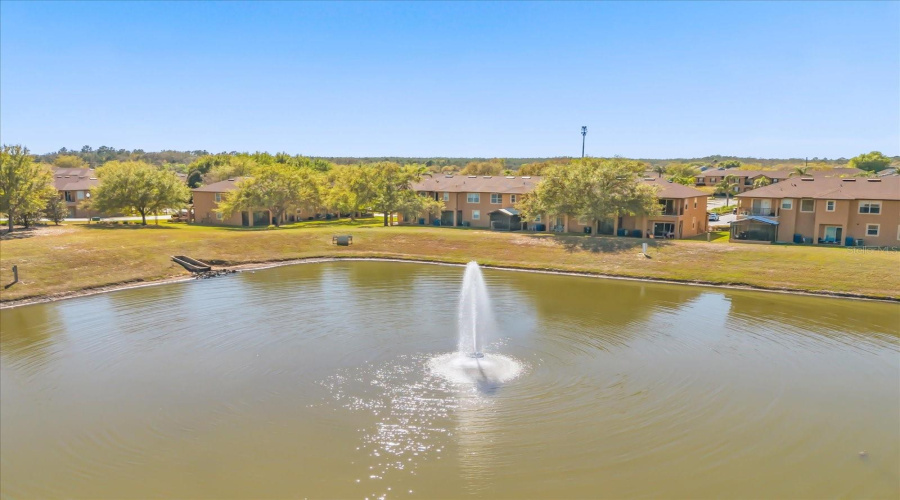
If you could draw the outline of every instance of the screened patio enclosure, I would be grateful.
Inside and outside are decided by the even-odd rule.
[[[735,241],[760,242],[766,242],[775,243],[777,235],[778,222],[769,218],[758,216],[750,216],[743,219],[737,220],[731,224],[730,236],[730,240]]]

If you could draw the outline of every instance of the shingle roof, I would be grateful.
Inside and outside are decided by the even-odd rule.
[[[243,177],[235,177],[237,178],[230,179],[198,187],[192,190],[195,192],[203,192],[224,193],[236,189],[237,182],[245,178]]]
[[[863,178],[812,177],[814,178],[794,178],[745,192],[735,196],[745,198],[803,198],[826,199],[860,199],[883,200],[900,200],[900,177]]]
[[[447,192],[466,192],[524,194],[533,190],[542,178],[537,176],[475,176],[453,175],[434,175],[432,176],[425,176],[418,182],[412,185],[415,191]]]
[[[98,185],[99,181],[94,170],[87,168],[80,169],[66,168],[54,168],[53,175],[54,187],[59,191],[65,191],[88,190]]]

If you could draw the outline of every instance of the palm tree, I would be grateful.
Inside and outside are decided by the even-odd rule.
[[[766,186],[771,184],[771,180],[768,178],[764,176],[763,176],[754,180],[753,184],[753,188],[755,189]]]
[[[729,174],[724,177],[723,180],[716,184],[715,189],[715,193],[724,193],[726,196],[726,206],[730,206],[730,197],[735,191],[738,186],[738,180],[736,176]]]
[[[656,165],[652,167],[652,170],[657,173],[660,178],[667,172],[667,167],[663,165]]]
[[[805,166],[798,166],[793,169],[793,170],[790,175],[791,176],[804,176],[808,174],[808,172],[809,168]]]

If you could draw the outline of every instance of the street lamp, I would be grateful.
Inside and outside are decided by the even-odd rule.
[[[585,146],[585,139],[587,132],[587,127],[582,125],[581,130],[581,134],[583,138],[582,150],[582,154],[581,157],[584,158]]]

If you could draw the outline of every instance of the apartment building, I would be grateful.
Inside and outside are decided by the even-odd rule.
[[[863,178],[812,177],[794,178],[737,195],[738,205],[738,220],[732,224],[731,238],[736,241],[786,242],[820,244],[869,246],[900,246],[900,177]]]

